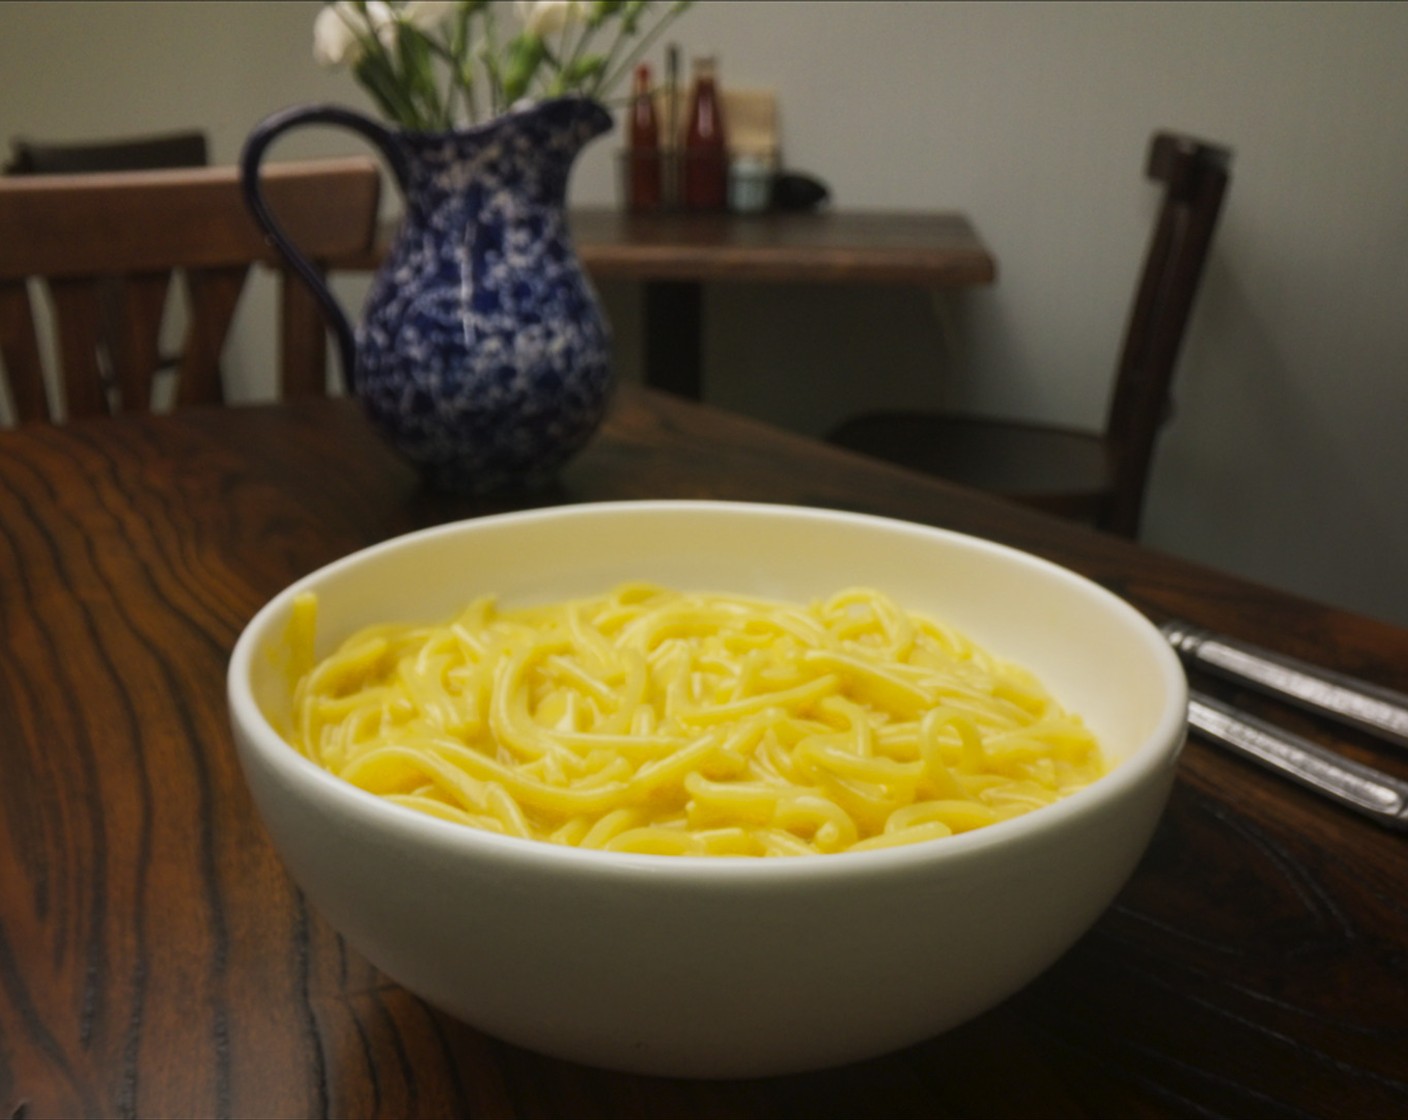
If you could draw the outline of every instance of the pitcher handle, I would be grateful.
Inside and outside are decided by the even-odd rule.
[[[323,277],[309,259],[288,237],[273,215],[264,196],[259,171],[266,150],[275,139],[292,128],[315,124],[333,125],[350,130],[371,141],[381,152],[391,168],[398,187],[404,195],[409,171],[403,153],[395,142],[392,131],[352,110],[332,105],[311,105],[287,109],[273,114],[255,126],[246,141],[240,157],[241,187],[245,203],[271,243],[312,292],[337,340],[345,385],[354,390],[356,381],[356,342],[351,323]]]

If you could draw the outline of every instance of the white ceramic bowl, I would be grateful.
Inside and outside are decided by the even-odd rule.
[[[993,543],[900,521],[796,507],[700,502],[633,502],[563,507],[451,524],[389,541],[324,567],[281,592],[251,621],[235,648],[228,678],[235,741],[257,806],[290,873],[333,926],[382,971],[427,1001],[497,1037],[542,1052],[602,1067],[673,1076],[761,1076],[825,1067],[887,1052],[944,1031],[993,1006],[1043,971],[1095,921],[1131,874],[1163,809],[1185,733],[1186,684],[1179,662],[1153,626],[1122,600],[1063,568]],[[397,807],[345,784],[299,755],[276,734],[265,715],[288,709],[288,684],[268,654],[280,644],[295,594],[310,589],[319,595],[319,655],[359,626],[382,621],[439,621],[479,593],[496,592],[506,604],[588,595],[637,578],[687,590],[722,590],[803,601],[861,583],[883,589],[906,607],[944,618],[987,647],[1034,670],[1063,703],[1085,717],[1114,763],[1111,773],[1072,797],[1029,815],[943,840],[863,853],[761,860],[628,855],[573,849],[479,832]]]

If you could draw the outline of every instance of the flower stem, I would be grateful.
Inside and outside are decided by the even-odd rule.
[[[610,64],[614,59],[615,49],[624,40],[624,36],[619,37],[597,82],[586,92],[588,96],[599,96],[622,80],[623,76],[629,73],[637,62],[670,24],[687,10],[693,0],[676,0],[663,18],[643,36],[614,71],[610,70]]]

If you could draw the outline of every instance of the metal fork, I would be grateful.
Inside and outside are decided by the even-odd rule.
[[[1174,619],[1159,628],[1186,663],[1367,732],[1389,743],[1408,747],[1408,696]],[[1408,783],[1352,760],[1195,690],[1190,693],[1188,724],[1204,736],[1261,765],[1318,792],[1388,827],[1408,830]]]
[[[1328,797],[1341,804],[1393,829],[1408,830],[1408,784],[1373,768],[1345,758],[1302,737],[1240,712],[1231,706],[1195,690],[1190,693],[1188,725],[1205,736],[1243,756]]]
[[[1160,629],[1186,662],[1369,733],[1388,742],[1408,748],[1408,696],[1388,689],[1244,642],[1175,620],[1165,623]]]

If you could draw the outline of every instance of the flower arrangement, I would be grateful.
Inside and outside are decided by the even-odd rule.
[[[519,101],[561,96],[606,97],[666,26],[687,8],[691,0],[514,0],[513,4],[483,0],[407,0],[399,3],[377,0],[338,0],[324,5],[314,23],[314,56],[321,65],[349,68],[388,119],[409,130],[443,130],[495,117]]]

